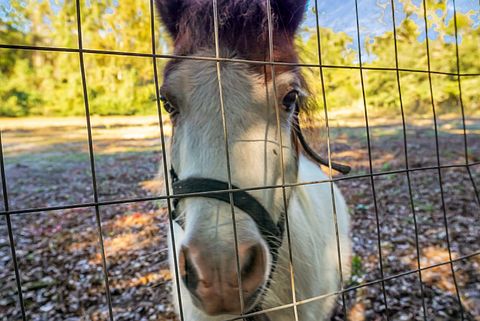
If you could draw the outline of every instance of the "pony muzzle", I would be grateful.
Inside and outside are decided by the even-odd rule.
[[[254,306],[258,297],[258,293],[266,282],[268,276],[267,269],[267,248],[261,243],[244,243],[238,245],[238,265],[236,252],[230,253],[223,252],[215,256],[217,252],[207,251],[208,246],[197,243],[182,246],[179,255],[179,270],[182,280],[189,292],[195,305],[209,315],[232,314],[238,314],[246,312]],[[243,312],[242,310],[240,291],[243,298]],[[240,276],[237,271],[240,266]]]

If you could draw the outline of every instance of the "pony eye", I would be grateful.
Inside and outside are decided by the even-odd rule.
[[[163,105],[163,108],[172,116],[177,114],[178,112],[177,110],[170,102],[165,96],[161,96],[160,99]]]
[[[294,109],[295,109],[297,102],[298,104],[299,96],[299,92],[296,90],[292,90],[284,96],[282,103],[286,111],[288,112]]]

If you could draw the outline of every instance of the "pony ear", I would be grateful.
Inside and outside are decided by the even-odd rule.
[[[173,38],[176,38],[178,33],[179,27],[179,22],[181,18],[181,14],[184,8],[185,4],[185,0],[155,0],[156,7],[160,15],[162,21],[164,25]]]
[[[301,22],[306,8],[307,0],[270,0],[271,2],[272,9],[276,15],[278,20],[278,26],[291,34],[295,33]]]

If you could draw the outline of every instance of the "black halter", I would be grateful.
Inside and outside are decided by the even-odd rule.
[[[285,212],[282,212],[277,223],[273,222],[272,215],[265,208],[255,197],[233,185],[229,188],[229,183],[213,179],[200,177],[193,177],[180,180],[172,166],[170,173],[172,181],[173,193],[175,197],[173,202],[174,208],[173,218],[176,219],[176,212],[179,200],[190,197],[204,197],[218,200],[230,204],[230,192],[232,195],[233,205],[246,213],[253,219],[263,238],[268,245],[272,260],[270,275],[265,288],[269,288],[271,276],[274,272],[278,259],[278,251],[283,241],[285,226]],[[307,155],[311,157],[316,162],[329,167],[329,162],[325,159],[313,151],[304,138],[298,118],[299,109],[297,104],[294,116],[293,129]],[[350,170],[349,166],[336,163],[330,162],[332,168],[346,175]],[[247,321],[270,320],[265,315],[244,318]],[[256,311],[262,311],[260,302],[251,312]]]
[[[248,193],[240,190],[241,191],[232,191],[233,205],[246,213],[252,218],[259,229],[262,236],[269,246],[272,256],[277,255],[276,251],[281,244],[283,238],[284,228],[284,214],[282,213],[281,218],[276,225],[271,216],[261,203]],[[173,192],[177,200],[188,197],[192,197],[192,194],[197,194],[196,196],[206,197],[222,201],[230,204],[229,187],[228,183],[212,179],[204,178],[188,178],[183,180],[178,180],[173,182]],[[232,190],[238,190],[240,189],[232,184]],[[203,193],[200,195],[197,193]]]
[[[285,212],[282,212],[280,217],[277,223],[274,222],[270,214],[258,200],[248,193],[231,184],[231,189],[229,192],[229,184],[221,181],[207,178],[188,178],[180,181],[175,171],[172,167],[170,171],[172,180],[173,194],[175,195],[173,216],[176,217],[176,209],[180,199],[190,197],[205,197],[225,202],[230,204],[230,192],[232,195],[233,205],[246,213],[253,219],[268,247],[272,258],[272,263],[270,272],[270,276],[274,273],[278,258],[278,250],[282,243],[285,229]],[[247,317],[245,321],[259,321],[254,317]],[[252,311],[261,311],[260,305],[257,305]],[[269,287],[271,277],[269,278],[265,288]]]

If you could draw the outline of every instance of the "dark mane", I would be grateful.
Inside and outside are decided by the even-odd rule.
[[[218,0],[218,37],[222,56],[235,56],[243,59],[265,61],[270,61],[267,0]],[[160,12],[164,21],[175,39],[175,54],[182,55],[193,55],[201,49],[215,49],[215,37],[213,0],[185,0],[180,2],[175,12],[169,11],[170,18],[163,13],[160,6]],[[297,62],[297,56],[294,49],[294,33],[303,15],[305,1],[283,1],[287,4],[271,0],[274,55],[274,61]],[[157,0],[158,4],[173,7],[173,5],[164,3],[172,0]],[[282,10],[289,12],[288,16],[281,16]],[[178,13],[177,19],[172,19],[170,15]]]

